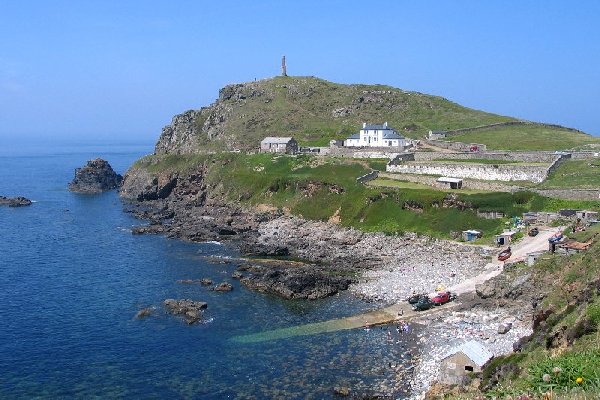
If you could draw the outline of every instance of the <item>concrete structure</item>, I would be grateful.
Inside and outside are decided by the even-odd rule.
[[[462,188],[463,180],[458,178],[446,177],[441,177],[437,179],[437,182],[443,184],[448,184],[451,189],[460,189]]]
[[[577,218],[579,218],[586,221],[593,220],[597,220],[598,218],[598,212],[594,211],[582,210],[576,212]]]
[[[465,241],[472,241],[477,239],[481,237],[482,235],[483,234],[479,231],[475,230],[465,230],[467,231],[462,231],[462,236]]]
[[[505,217],[505,213],[501,211],[483,211],[477,210],[477,216],[481,218],[490,219],[500,219]]]
[[[263,152],[280,153],[295,154],[298,150],[298,144],[293,137],[265,137],[261,142],[260,147],[260,151]]]
[[[493,358],[493,354],[481,343],[475,340],[471,340],[451,349],[441,361],[440,370],[438,380],[440,383],[450,385],[462,385],[470,373],[476,373],[481,372],[484,365]]]
[[[544,252],[542,251],[538,251],[536,252],[532,252],[527,254],[527,265],[531,267],[532,266],[533,266],[538,258],[544,254]]]
[[[346,139],[345,144],[346,147],[405,147],[405,139],[401,136],[385,122],[383,125],[371,125],[364,123],[362,129],[360,129],[359,133],[353,135]]]
[[[508,245],[512,242],[514,235],[518,232],[514,231],[507,231],[495,236],[495,240],[496,244],[500,246]]]

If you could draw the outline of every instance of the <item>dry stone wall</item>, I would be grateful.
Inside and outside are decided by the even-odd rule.
[[[437,163],[412,162],[398,165],[388,165],[385,172],[394,172],[412,174],[441,175],[462,178],[468,178],[486,180],[511,181],[530,181],[538,183],[542,182],[547,176],[547,165],[505,165],[475,164],[471,165],[436,162]]]

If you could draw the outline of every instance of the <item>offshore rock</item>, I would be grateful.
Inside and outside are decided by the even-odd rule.
[[[69,185],[69,190],[75,192],[92,194],[115,189],[121,186],[123,177],[115,172],[107,161],[97,158],[97,159],[88,161],[84,167],[78,168],[75,169],[75,176],[73,180]]]
[[[219,284],[214,288],[214,291],[223,292],[233,291],[233,286],[229,283],[227,282],[223,282]]]
[[[202,319],[202,315],[201,311],[207,308],[207,303],[195,301],[187,299],[184,300],[166,299],[163,304],[171,314],[175,315],[179,315],[183,316],[186,322],[191,325],[201,320]]]
[[[8,198],[3,196],[0,196],[0,206],[5,205],[11,207],[15,207],[28,206],[32,204],[32,201],[24,197],[20,196],[12,198]]]

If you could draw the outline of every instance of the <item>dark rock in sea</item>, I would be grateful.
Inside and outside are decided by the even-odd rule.
[[[207,278],[204,278],[200,280],[200,284],[204,286],[212,285],[213,281],[211,279]]]
[[[344,271],[338,270],[333,266],[322,268],[312,265],[307,265],[298,267],[272,266],[263,266],[252,271],[251,275],[241,279],[241,283],[245,286],[251,289],[280,296],[287,299],[307,299],[312,300],[330,296],[347,289],[352,281],[350,278],[334,275],[334,273],[341,273]]]
[[[234,271],[231,276],[234,279],[239,279],[243,278],[244,275],[240,272],[238,271]]]
[[[135,318],[139,319],[147,317],[153,314],[153,309],[152,307],[148,307],[138,311],[135,316]]]
[[[5,205],[11,207],[15,207],[28,206],[32,204],[32,201],[24,197],[20,196],[12,198],[8,198],[3,196],[0,196],[0,206]]]
[[[195,301],[187,299],[183,300],[166,299],[163,304],[171,314],[183,316],[186,322],[190,325],[199,321],[202,319],[202,315],[201,311],[207,308],[207,303]]]
[[[335,395],[342,397],[346,397],[349,396],[350,392],[350,390],[348,387],[344,386],[335,386],[333,390]]]
[[[223,282],[219,284],[214,288],[214,291],[223,292],[231,291],[233,290],[233,286],[229,283],[227,282]]]
[[[122,182],[123,177],[115,172],[107,161],[97,158],[97,159],[89,161],[87,163],[84,167],[75,169],[75,176],[73,180],[69,185],[69,190],[72,191],[82,193],[98,193],[109,190],[115,189],[120,187]]]

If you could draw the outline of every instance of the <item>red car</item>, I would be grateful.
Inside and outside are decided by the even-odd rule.
[[[455,298],[455,297],[452,293],[448,292],[439,292],[436,296],[431,299],[434,304],[438,306],[447,303]]]

